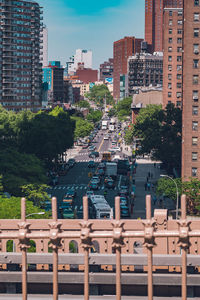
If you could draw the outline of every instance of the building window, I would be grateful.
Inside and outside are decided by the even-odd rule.
[[[168,89],[172,89],[172,84],[170,83],[168,83]]]
[[[172,52],[172,47],[168,47],[168,52]]]
[[[168,56],[168,61],[171,62],[172,60],[172,56]]]
[[[192,130],[194,131],[198,131],[198,122],[197,121],[193,121],[192,124]]]
[[[177,34],[181,34],[182,36],[182,29],[178,29],[177,32]]]
[[[173,11],[169,11],[169,16],[172,16],[173,15]]]
[[[199,37],[199,28],[194,28],[194,37]]]
[[[197,69],[199,64],[199,60],[198,59],[194,59],[193,62],[193,68],[196,69]]]
[[[197,75],[193,75],[193,84],[196,84],[194,85],[198,84],[198,80],[199,76]]]
[[[168,80],[172,80],[172,74],[168,74]]]
[[[177,56],[177,62],[181,62],[182,60],[182,56]]]
[[[172,65],[168,65],[168,70],[171,71],[172,71]]]
[[[181,107],[182,106],[182,102],[180,101],[176,101],[176,105],[177,107]]]
[[[194,168],[193,166],[192,171],[192,177],[197,177],[197,168]]]
[[[192,109],[192,115],[196,115],[194,116],[198,115],[198,106],[193,106]]]
[[[168,41],[168,43],[172,43],[172,38],[169,38]]]
[[[192,137],[192,145],[194,146],[198,145],[198,137]]]
[[[178,44],[182,44],[182,38],[177,38],[177,42]]]
[[[182,78],[182,74],[177,74],[177,80],[181,80]]]
[[[197,90],[193,90],[193,99],[194,101],[198,101],[198,91]]]
[[[182,52],[182,47],[177,47],[177,52]]]
[[[182,65],[177,65],[177,71],[183,70],[182,69]]]
[[[173,22],[170,18],[169,22],[169,26],[172,26],[173,24]]]
[[[169,29],[169,34],[172,34],[172,29]]]
[[[181,98],[182,97],[182,93],[181,92],[177,92],[177,94],[176,92],[177,98]]]
[[[177,82],[179,83],[177,83],[177,88],[182,88],[182,83]]]
[[[168,92],[168,98],[171,98],[172,97],[172,93],[170,92]]]
[[[199,2],[200,4],[199,0],[194,0],[194,6],[199,6]]]
[[[196,161],[198,158],[198,152],[192,152],[192,161]]]
[[[199,44],[193,44],[193,50],[194,54],[199,54]]]
[[[183,15],[183,11],[181,10],[179,11],[178,12],[178,16],[182,16]]]
[[[199,21],[199,13],[194,13],[194,21],[197,21],[195,22]]]

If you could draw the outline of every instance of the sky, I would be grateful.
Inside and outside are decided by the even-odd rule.
[[[144,0],[36,0],[43,8],[44,25],[45,23],[48,28],[49,40],[49,60],[60,60],[64,66],[71,55],[75,54],[75,49],[85,49],[93,51],[93,68],[99,68],[99,65],[113,56],[113,42],[122,38],[125,36],[134,36],[140,38],[144,38],[144,9],[145,7]]]

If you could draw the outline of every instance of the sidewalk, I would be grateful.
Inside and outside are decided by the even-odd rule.
[[[82,148],[81,146],[74,146],[73,148],[69,149],[65,152],[66,154],[66,160],[68,160],[75,157],[80,152]]]
[[[145,159],[137,159],[137,168],[135,176],[135,181],[136,189],[134,206],[133,213],[132,217],[135,219],[138,218],[142,218],[142,219],[146,218],[146,206],[145,201],[146,195],[151,195],[152,197],[152,217],[155,209],[165,208],[170,209],[175,209],[175,205],[174,202],[169,199],[168,199],[163,202],[161,204],[158,198],[155,204],[153,202],[153,197],[155,194],[155,188],[152,188],[152,182],[155,187],[156,181],[160,178],[160,174],[165,174],[165,171],[160,169],[160,163],[156,161],[156,165],[154,167],[154,162],[147,158],[143,158]],[[151,185],[150,190],[145,190],[145,183],[147,182],[148,173],[150,172],[152,174],[152,178],[149,178],[148,180]]]

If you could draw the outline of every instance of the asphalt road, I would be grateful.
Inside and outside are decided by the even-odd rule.
[[[109,140],[104,140],[104,136],[109,132],[105,131],[99,130],[95,138],[96,142],[92,144],[97,148],[94,150],[100,152],[100,157],[95,159],[89,157],[89,153],[92,152],[87,149],[82,149],[74,158],[76,162],[75,166],[69,170],[67,174],[59,177],[59,184],[52,188],[48,189],[48,193],[53,197],[53,196],[57,197],[59,204],[62,200],[67,191],[70,187],[74,187],[76,191],[76,196],[74,201],[74,205],[78,207],[82,205],[82,199],[88,189],[88,185],[90,181],[89,172],[91,172],[94,174],[100,161],[101,161],[103,152],[108,150],[111,146],[113,138],[116,133],[112,134]],[[114,189],[107,189],[107,194],[106,199],[112,208],[114,208],[114,199],[117,194],[120,180],[120,176],[118,176],[116,182]],[[98,191],[94,191],[95,194],[103,194],[105,189],[104,183],[104,179],[102,178]],[[88,168],[88,163],[91,159],[95,161],[95,169]],[[117,152],[116,155],[124,155],[120,152]]]

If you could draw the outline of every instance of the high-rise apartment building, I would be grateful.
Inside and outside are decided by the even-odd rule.
[[[183,8],[165,8],[164,11],[163,34],[163,49],[164,47],[163,56],[163,75],[164,73],[163,82],[163,105],[165,108],[168,103],[172,103],[176,106],[182,108],[182,80],[183,68],[182,64],[183,44]]]
[[[124,38],[115,42],[114,41],[113,52],[114,65],[113,80],[113,85],[114,83],[113,91],[113,95],[115,100],[119,100],[120,98],[120,76],[128,74],[127,73],[127,68],[128,60],[129,56],[135,55],[136,53],[140,53],[141,49],[141,45],[142,39],[138,39],[134,37],[124,37]]]
[[[46,24],[43,28],[41,36],[42,42],[42,47],[41,58],[40,56],[41,62],[43,67],[48,66],[48,30]]]
[[[145,87],[154,86],[152,87],[158,86],[162,86],[163,82],[163,57],[162,53],[157,53],[153,55],[148,53],[141,53],[136,55],[128,58],[128,95],[130,96],[134,94],[138,91],[139,87]]]
[[[0,21],[1,25],[0,30],[0,58],[1,62],[0,67],[0,103],[7,109],[16,111],[30,109],[34,111],[40,108],[41,106],[42,67],[40,61],[40,36],[42,27],[41,18],[41,9],[38,3],[34,1],[24,0],[0,0]]]
[[[100,81],[105,81],[106,78],[113,78],[113,59],[111,58],[109,58],[109,60],[104,62],[104,63],[100,65]]]
[[[54,104],[52,103],[61,102],[61,104],[64,100],[64,70],[61,65],[60,62],[61,61],[50,61],[48,67],[44,67],[43,70],[43,83],[48,83],[48,100],[49,104]]]
[[[163,50],[163,9],[166,7],[171,7],[175,8],[182,7],[183,5],[183,0],[145,0],[145,41],[149,44],[151,51],[152,52],[156,51],[157,52],[162,52]]]
[[[183,114],[182,147],[182,178],[187,179],[191,177],[200,179],[200,112],[199,108],[200,90],[200,0],[184,0],[184,39],[183,46],[184,44],[183,63]]]

